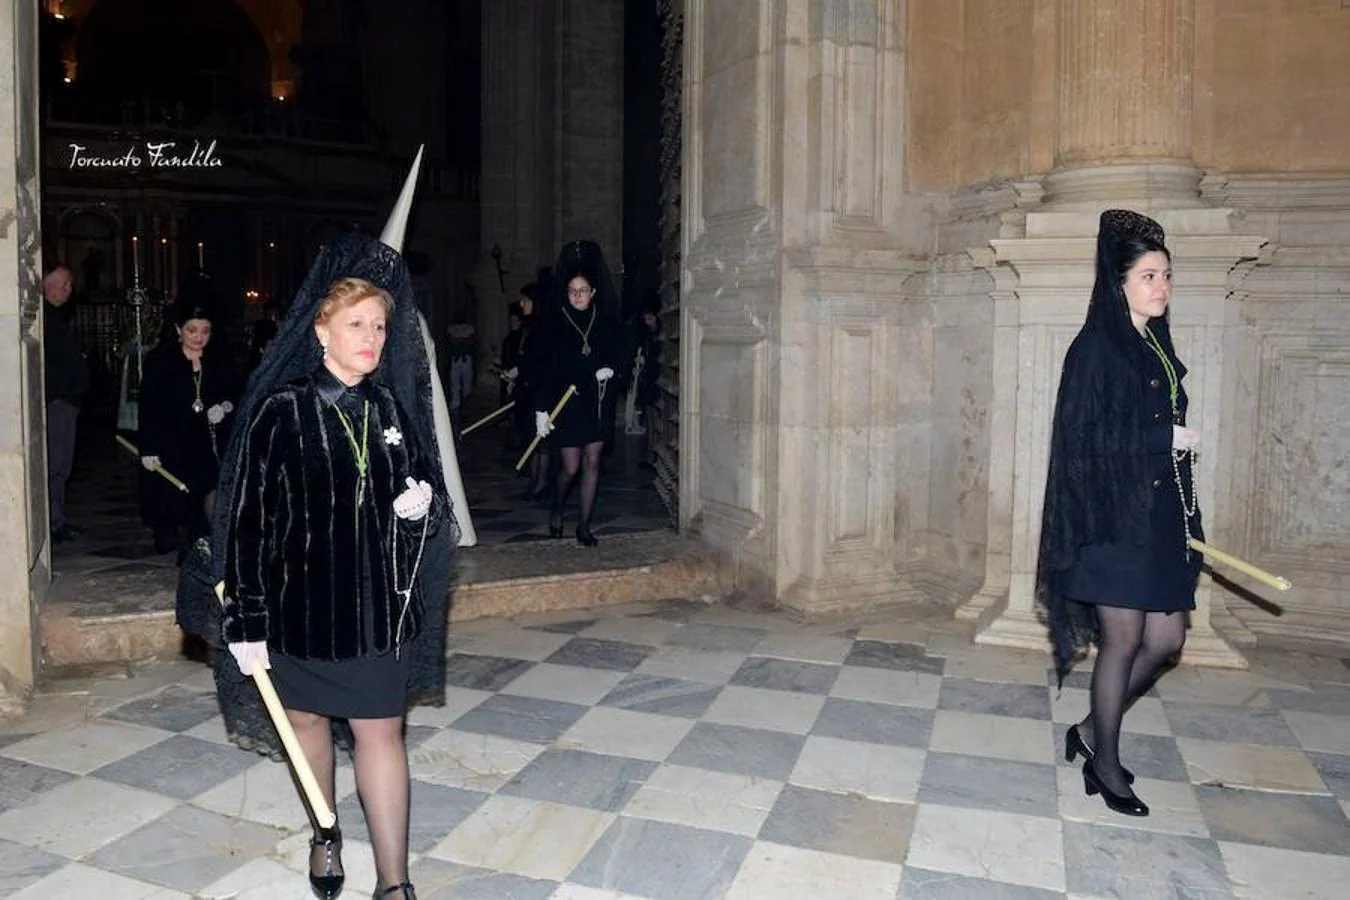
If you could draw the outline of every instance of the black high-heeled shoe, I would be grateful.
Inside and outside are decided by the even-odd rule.
[[[583,522],[577,524],[576,535],[576,539],[581,546],[592,547],[598,545],[598,540],[590,530],[587,524]]]
[[[1065,742],[1065,759],[1072,764],[1080,753],[1088,763],[1094,759],[1094,752],[1082,738],[1076,723],[1067,730]],[[1135,781],[1134,774],[1122,766],[1122,770],[1128,783],[1132,785]]]
[[[554,512],[550,514],[549,525],[549,534],[551,538],[557,539],[562,537],[563,531],[563,515],[559,512]]]
[[[1149,815],[1149,807],[1145,804],[1130,790],[1125,794],[1117,794],[1102,783],[1093,767],[1091,760],[1084,762],[1082,771],[1086,795],[1091,796],[1100,793],[1108,808],[1120,814],[1138,817],[1145,817]]]
[[[409,882],[404,882],[387,887],[377,886],[373,895],[372,900],[407,900],[416,900],[414,886]],[[396,898],[392,896],[396,890],[401,892]]]
[[[340,857],[342,842],[341,830],[335,826],[331,829],[320,829],[318,834],[310,842],[311,849],[309,878],[313,892],[322,900],[333,900],[341,892],[345,879]],[[323,852],[319,857],[324,868],[319,872],[315,871],[315,851],[322,848]]]

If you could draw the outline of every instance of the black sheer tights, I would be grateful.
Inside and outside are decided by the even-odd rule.
[[[1119,740],[1123,716],[1131,704],[1146,691],[1162,668],[1181,651],[1185,638],[1186,616],[1182,612],[1166,613],[1098,605],[1096,609],[1099,625],[1098,653],[1091,683],[1091,712],[1079,729],[1094,751],[1093,768],[1104,785],[1116,794],[1130,793],[1119,757]]]
[[[560,528],[568,493],[579,471],[580,473],[580,523],[588,528],[593,514],[598,488],[601,454],[604,446],[602,440],[579,447],[564,447],[559,449],[560,462],[553,508],[553,520]]]

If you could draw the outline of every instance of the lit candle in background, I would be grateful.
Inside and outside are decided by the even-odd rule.
[[[140,268],[139,245],[139,237],[133,234],[132,238],[133,260],[133,285],[138,286],[140,282]]]
[[[204,270],[204,249],[205,245],[203,240],[197,243],[197,260],[198,268]]]
[[[161,237],[160,242],[159,265],[161,284],[161,290],[167,294],[170,280],[169,275],[167,257],[167,238]]]

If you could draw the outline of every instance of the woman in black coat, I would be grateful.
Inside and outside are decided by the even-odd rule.
[[[238,373],[229,355],[212,342],[213,308],[203,276],[199,275],[185,283],[171,312],[175,330],[145,356],[138,406],[138,438],[141,461],[147,471],[140,477],[143,520],[153,529],[156,551],[162,553],[179,547],[208,532],[209,504],[218,479],[220,455],[225,449],[240,388]],[[159,466],[185,483],[189,491],[182,492],[153,470]]]
[[[389,292],[363,279],[347,277],[334,282],[314,313],[313,332],[323,349],[322,361],[310,374],[276,387],[257,406],[241,442],[225,542],[223,634],[242,673],[269,667],[280,699],[331,808],[333,800],[334,754],[331,719],[348,720],[353,734],[356,782],[371,835],[381,895],[412,896],[407,877],[409,782],[403,731],[414,642],[425,617],[415,584],[428,543],[450,506],[431,486],[440,480],[413,434],[414,428],[389,387],[370,378],[380,364],[394,302]],[[311,845],[311,881],[319,896],[334,897],[342,885],[339,833],[317,833]]]
[[[581,472],[580,515],[576,530],[577,541],[585,547],[598,544],[590,528],[598,487],[601,457],[608,428],[613,419],[617,390],[611,383],[623,354],[623,335],[617,319],[618,302],[599,246],[590,241],[575,241],[564,246],[554,270],[551,286],[556,295],[535,344],[541,354],[538,365],[530,366],[535,385],[532,392],[537,432],[559,451],[560,462],[549,527],[554,538],[563,534],[564,509],[570,488]],[[549,413],[571,385],[577,390],[550,427]]]
[[[1082,753],[1086,792],[1101,793],[1110,809],[1143,817],[1149,810],[1131,789],[1132,778],[1119,759],[1119,734],[1124,713],[1183,647],[1188,610],[1192,610],[1201,557],[1189,547],[1189,539],[1203,537],[1193,478],[1193,461],[1200,434],[1186,426],[1187,397],[1181,382],[1187,372],[1172,347],[1167,314],[1172,285],[1171,258],[1159,223],[1131,211],[1109,210],[1102,214],[1097,244],[1096,277],[1086,323],[1066,354],[1054,418],[1037,575],[1038,596],[1048,608],[1060,676],[1095,638],[1099,650],[1093,672],[1090,716],[1068,730],[1065,753],[1070,761]]]

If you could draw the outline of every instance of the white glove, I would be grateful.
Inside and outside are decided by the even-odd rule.
[[[226,416],[234,411],[234,406],[232,402],[228,401],[223,401],[222,403],[218,404]]]
[[[502,374],[508,380],[515,380],[519,374],[519,368],[514,366]]]
[[[256,670],[265,670],[271,668],[268,647],[265,641],[250,642],[228,643],[229,651],[234,657],[242,673],[247,676],[253,675]]]
[[[424,480],[418,481],[409,476],[406,479],[407,488],[395,499],[393,504],[395,514],[400,518],[411,521],[418,521],[426,515],[430,507],[432,498],[432,491],[429,483]]]
[[[224,408],[224,404],[214,404],[206,410],[206,416],[210,424],[217,425],[221,423],[227,414],[227,410]]]
[[[1202,434],[1197,430],[1181,426],[1173,425],[1173,433],[1172,448],[1176,450],[1198,450]]]
[[[157,456],[141,456],[141,465],[148,471],[155,471],[160,465],[160,458]]]
[[[536,411],[535,415],[536,433],[539,438],[544,438],[555,428],[549,420],[549,414],[545,412]]]
[[[602,367],[596,371],[595,376],[598,382],[605,383],[614,376],[614,370],[609,367]]]

